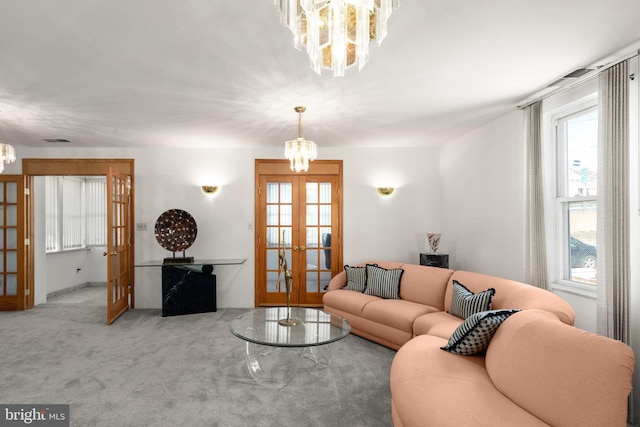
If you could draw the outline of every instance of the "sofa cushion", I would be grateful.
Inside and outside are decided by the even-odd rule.
[[[366,287],[367,281],[367,276],[366,267],[356,267],[345,265],[344,268],[346,274],[347,280],[347,284],[341,289],[360,292],[364,292]]]
[[[393,327],[409,333],[413,336],[413,324],[416,318],[427,313],[439,311],[437,308],[408,301],[391,299],[378,299],[367,304],[363,309],[362,316],[377,323]]]
[[[464,284],[470,291],[476,293],[489,288],[493,288],[497,291],[492,299],[492,309],[508,309],[512,308],[525,309],[539,309],[554,313],[562,322],[572,325],[575,319],[575,313],[571,305],[560,297],[546,290],[512,280],[466,271],[455,271],[452,275],[446,290],[444,301],[444,310],[449,310],[451,305],[454,280]]]
[[[455,280],[453,282],[453,287],[452,298],[449,313],[464,319],[476,313],[491,310],[492,303],[492,299],[495,293],[495,289],[491,288],[475,294],[462,284]]]
[[[372,295],[387,299],[399,299],[399,292],[401,276],[404,270],[400,268],[392,269],[387,269],[374,264],[367,264],[366,267],[367,281],[367,285],[365,290],[365,294]]]
[[[445,293],[449,279],[454,271],[446,269],[420,265],[410,264],[404,264],[400,266],[404,271],[402,275],[400,290],[400,297],[401,299],[429,305],[444,310],[444,303]]]
[[[508,318],[496,333],[487,350],[485,361],[488,374],[498,390],[515,403],[547,423],[558,427],[581,426],[626,426],[628,396],[631,390],[631,380],[635,364],[633,350],[621,342],[562,323],[552,314],[539,310],[524,310]]]
[[[447,340],[459,326],[463,323],[463,319],[443,311],[437,311],[439,312],[430,313],[420,316],[414,321],[413,330],[414,336],[423,335],[430,335],[439,337]]]
[[[487,348],[491,339],[501,324],[510,316],[519,310],[496,310],[494,311],[486,311],[473,314],[466,319],[454,332],[449,339],[447,345],[442,347],[443,350],[462,355],[470,355],[484,352]]]
[[[325,306],[332,307],[343,312],[351,313],[360,317],[364,308],[367,304],[373,301],[379,300],[379,298],[374,296],[352,291],[340,289],[328,292],[323,295],[323,302]]]

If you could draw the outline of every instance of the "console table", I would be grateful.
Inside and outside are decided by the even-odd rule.
[[[430,266],[444,268],[449,268],[449,256],[450,255],[446,254],[421,253],[420,254],[420,262],[419,260],[420,265]]]
[[[216,284],[216,276],[213,272],[215,266],[228,265],[242,265],[247,259],[215,259],[211,260],[198,260],[188,263],[175,262],[167,263],[160,261],[150,261],[134,265],[134,267],[162,267],[162,317],[187,314],[191,314],[217,311]]]

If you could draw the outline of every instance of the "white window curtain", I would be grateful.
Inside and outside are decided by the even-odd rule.
[[[45,177],[45,192],[46,196],[45,205],[46,203],[45,212],[46,246],[46,251],[51,252],[60,250],[60,222],[59,213],[61,209],[59,206],[58,185],[58,180],[54,177]]]
[[[85,183],[85,192],[86,202],[85,206],[86,234],[86,246],[106,246],[106,180],[102,177],[97,179],[93,178],[88,178]]]
[[[63,232],[62,239],[62,250],[83,248],[85,245],[84,186],[84,180],[80,179],[66,177],[62,179],[62,228]]]
[[[46,224],[46,252],[54,252],[106,245],[106,180],[102,177],[97,178],[91,177],[83,178],[55,176],[46,176],[45,181],[46,194],[45,198],[46,210],[45,214]]]
[[[524,108],[525,120],[526,166],[526,215],[525,256],[526,280],[530,284],[544,289],[548,289],[548,278],[545,233],[543,178],[542,131],[542,120],[541,116],[542,102],[538,101]]]
[[[627,60],[603,71],[599,76],[599,167],[598,192],[600,204],[598,211],[598,269],[598,307],[597,325],[599,333],[629,344],[630,333],[629,328],[630,251],[629,184],[629,61]]]

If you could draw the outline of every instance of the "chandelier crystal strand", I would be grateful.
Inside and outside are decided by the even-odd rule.
[[[13,146],[9,144],[0,143],[0,173],[4,171],[5,164],[10,164],[16,160],[15,150]]]
[[[335,76],[344,76],[345,69],[357,64],[360,71],[369,59],[369,42],[375,39],[380,45],[387,33],[387,22],[393,10],[398,7],[398,0],[274,0],[274,3],[281,13],[281,22],[293,32],[293,45],[298,49],[306,48],[313,69],[320,75],[322,69],[333,70]]]

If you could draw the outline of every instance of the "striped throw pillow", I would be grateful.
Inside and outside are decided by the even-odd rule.
[[[366,267],[354,267],[346,265],[345,264],[344,268],[347,278],[347,284],[341,289],[360,292],[364,292],[367,284],[367,278]]]
[[[370,264],[366,265],[367,277],[367,284],[364,294],[372,295],[387,299],[399,299],[400,284],[400,280],[404,270],[399,268],[397,269],[387,269],[374,265]]]
[[[496,310],[476,313],[467,318],[454,332],[449,339],[447,344],[440,349],[462,355],[470,355],[484,352],[487,348],[493,336],[501,324],[510,316],[520,310]]]
[[[451,314],[464,319],[476,313],[491,310],[492,299],[495,293],[495,289],[491,288],[485,291],[475,294],[457,281],[453,280],[453,290],[451,306],[449,312]]]

